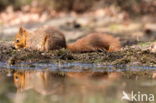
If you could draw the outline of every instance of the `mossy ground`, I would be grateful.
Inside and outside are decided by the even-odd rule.
[[[56,50],[47,52],[35,51],[37,50],[24,49],[18,50],[14,49],[11,42],[1,42],[0,47],[0,58],[1,62],[6,62],[11,65],[17,64],[23,62],[33,63],[34,62],[41,63],[39,62],[46,63],[68,63],[72,62],[93,63],[105,65],[132,65],[151,66],[156,66],[156,62],[155,57],[156,59],[156,53],[152,53],[148,50],[144,50],[136,46],[130,47],[126,47],[121,50],[122,51],[114,52],[108,52],[104,51],[100,52],[80,53],[72,53],[68,50],[66,49]]]

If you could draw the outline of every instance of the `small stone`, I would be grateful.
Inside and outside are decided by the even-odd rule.
[[[15,57],[10,57],[7,62],[9,65],[14,65],[15,63]]]
[[[152,45],[151,44],[149,48],[150,52],[155,53],[156,53],[156,42],[155,41]]]

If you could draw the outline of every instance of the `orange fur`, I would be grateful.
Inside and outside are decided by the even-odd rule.
[[[94,34],[90,34],[85,37],[84,37],[80,39],[75,42],[68,45],[67,48],[73,52],[87,52],[94,51],[105,50],[111,52],[115,51],[119,51],[121,47],[120,45],[120,41],[112,36],[107,34],[101,33],[92,33]]]
[[[38,29],[34,31],[30,31],[26,29],[21,27],[19,30],[19,31],[16,35],[15,48],[19,49],[20,48],[28,48],[44,51],[53,50],[57,49],[66,48],[66,43],[64,35],[60,32],[50,27],[45,27]]]
[[[47,28],[41,28],[34,31],[29,31],[21,27],[16,35],[15,49],[16,48],[28,48],[40,50],[45,51],[57,49],[66,48],[70,50],[72,52],[88,52],[105,50],[109,52],[118,51],[119,51],[121,47],[120,45],[120,41],[112,36],[104,33],[93,33],[86,36],[80,39],[75,42],[70,44],[66,47],[66,43],[64,35],[60,32],[49,27]]]

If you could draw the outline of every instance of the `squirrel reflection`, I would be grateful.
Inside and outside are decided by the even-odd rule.
[[[32,89],[39,93],[44,95],[56,93],[62,93],[66,90],[71,90],[75,88],[75,90],[77,90],[81,91],[81,87],[88,89],[91,88],[102,88],[100,87],[104,88],[108,85],[107,84],[103,85],[103,84],[99,86],[92,85],[91,80],[95,80],[94,79],[99,80],[102,82],[104,80],[111,80],[111,81],[115,80],[121,76],[119,73],[111,73],[103,72],[105,73],[93,72],[71,72],[61,73],[45,71],[27,71],[23,72],[25,71],[21,72],[14,72],[13,76],[15,87],[16,85],[17,91],[18,92],[23,92]],[[77,84],[76,82],[77,80]]]
[[[65,77],[63,74],[53,73],[55,72],[50,72],[36,71],[38,72],[32,71],[23,72],[25,71],[21,72],[15,72],[13,75],[14,83],[17,88],[17,92],[23,92],[27,90],[32,89],[36,91],[41,94],[45,95],[62,91],[64,85],[63,85]]]

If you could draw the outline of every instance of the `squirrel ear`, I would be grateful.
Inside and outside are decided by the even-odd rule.
[[[26,29],[22,27],[20,27],[19,30],[20,33],[22,33],[26,32]]]

